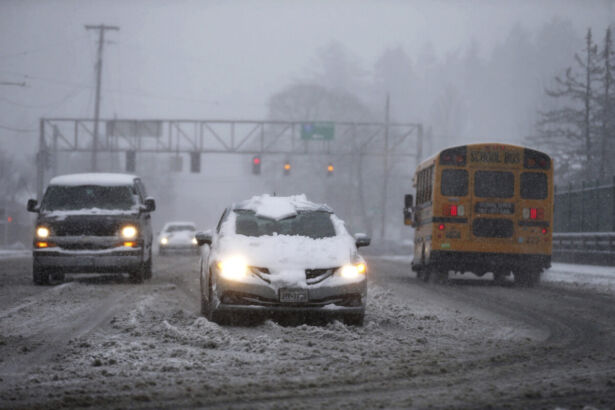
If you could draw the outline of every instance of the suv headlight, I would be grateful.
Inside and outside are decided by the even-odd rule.
[[[48,238],[50,234],[50,230],[46,227],[42,226],[38,226],[36,230],[36,236],[39,238],[44,239]]]
[[[122,237],[125,239],[134,239],[137,237],[138,231],[136,227],[132,225],[127,225],[122,228],[120,232]]]

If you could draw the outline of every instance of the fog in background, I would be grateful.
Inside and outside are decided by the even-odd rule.
[[[392,121],[421,123],[425,131],[424,157],[445,146],[480,141],[497,141],[521,144],[534,130],[538,110],[548,104],[543,90],[573,62],[573,54],[582,49],[584,32],[591,27],[599,37],[615,19],[612,1],[207,1],[0,1],[0,82],[26,82],[26,87],[0,85],[0,159],[19,170],[20,183],[5,186],[4,192],[22,200],[34,194],[34,156],[37,149],[39,118],[44,117],[93,117],[97,33],[83,29],[85,24],[118,25],[121,31],[106,33],[101,118],[180,119],[384,120],[385,97],[390,95]],[[281,177],[282,157],[263,162],[263,175],[252,176],[249,156],[227,155],[203,155],[201,174],[170,174],[164,158],[139,158],[136,171],[144,176],[160,205],[154,222],[159,226],[169,219],[195,220],[202,228],[212,227],[226,205],[254,194],[273,191],[283,194],[306,192],[313,200],[330,203],[355,231],[364,230],[375,235],[381,209],[379,197],[383,174],[380,162],[367,160],[363,165],[365,184],[363,209],[359,211],[355,163],[336,164],[336,178],[326,178],[312,170],[314,158],[296,158],[291,177]],[[402,226],[400,212],[402,194],[410,191],[414,162],[393,163],[388,200],[388,236],[395,240],[411,234]],[[61,172],[87,171],[87,160],[64,160]]]

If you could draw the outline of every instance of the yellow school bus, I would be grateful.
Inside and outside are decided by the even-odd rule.
[[[442,280],[448,276],[449,271],[473,273],[480,276],[491,271],[496,281],[502,281],[512,273],[515,282],[528,286],[537,284],[543,271],[551,265],[553,214],[553,161],[547,154],[524,147],[497,143],[480,143],[449,148],[424,161],[418,166],[413,178],[416,197],[405,195],[404,223],[415,228],[413,269],[419,278]]]

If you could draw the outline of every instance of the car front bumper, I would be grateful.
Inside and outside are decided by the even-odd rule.
[[[357,282],[333,286],[328,286],[321,284],[314,286],[301,287],[307,291],[307,301],[299,303],[280,302],[279,290],[267,283],[259,284],[228,281],[221,279],[216,282],[215,295],[219,303],[216,310],[223,312],[258,312],[313,313],[318,312],[329,315],[364,314],[367,290],[366,279]]]

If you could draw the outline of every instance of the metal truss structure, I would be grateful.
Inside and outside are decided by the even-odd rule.
[[[127,152],[150,153],[249,154],[254,155],[281,154],[290,156],[299,155],[361,155],[388,158],[403,157],[420,161],[422,154],[423,127],[418,123],[355,122],[318,121],[234,120],[184,120],[180,119],[160,120],[116,119],[101,119],[99,126],[101,133],[95,138],[95,120],[80,118],[42,118],[40,122],[39,149],[37,165],[38,195],[40,199],[47,172],[54,174],[54,166],[59,152]],[[301,129],[307,124],[327,123],[335,128],[334,140],[302,139]]]

